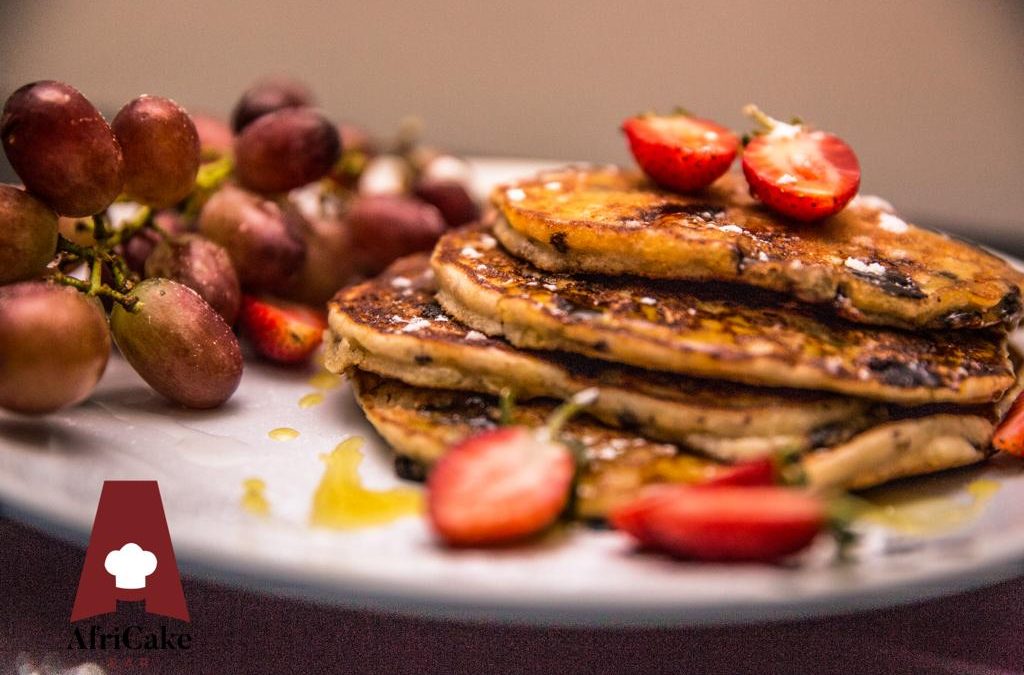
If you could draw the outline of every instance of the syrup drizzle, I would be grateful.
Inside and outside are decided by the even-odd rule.
[[[314,494],[310,519],[311,525],[339,529],[348,529],[384,525],[404,517],[419,515],[423,510],[423,494],[419,489],[403,488],[377,491],[364,488],[357,470],[363,459],[362,447],[363,438],[353,437],[341,442],[330,454],[320,456],[326,465],[322,479]]]

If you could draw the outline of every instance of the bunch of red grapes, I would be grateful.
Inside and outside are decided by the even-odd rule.
[[[127,361],[153,389],[177,404],[195,408],[215,408],[231,396],[242,378],[243,354],[234,329],[238,323],[259,355],[284,362],[304,361],[319,342],[325,302],[343,285],[380,271],[398,256],[430,248],[445,229],[477,219],[479,209],[467,191],[468,171],[464,161],[419,144],[410,125],[385,150],[357,126],[333,124],[316,106],[310,90],[293,80],[263,80],[242,94],[229,125],[213,116],[191,116],[171,99],[145,95],[128,102],[109,124],[91,102],[73,87],[54,80],[23,85],[6,100],[0,121],[3,149],[24,186],[0,185],[0,407],[26,414],[48,413],[87,399],[105,370],[113,341]]]

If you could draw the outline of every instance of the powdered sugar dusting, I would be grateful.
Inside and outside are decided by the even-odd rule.
[[[403,327],[402,332],[408,333],[418,331],[430,326],[430,320],[419,318],[409,322],[406,326]]]
[[[881,264],[876,262],[868,263],[856,258],[848,257],[844,263],[845,266],[859,273],[881,276],[885,274],[886,268]]]
[[[878,226],[885,231],[896,234],[901,234],[906,232],[909,227],[905,221],[898,217],[889,213],[881,212],[879,214]]]

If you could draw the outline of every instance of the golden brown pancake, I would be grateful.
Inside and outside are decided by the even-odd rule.
[[[993,423],[981,415],[939,413],[879,425],[834,446],[809,453],[801,462],[811,487],[820,491],[871,487],[894,479],[944,470],[977,462],[987,457]],[[612,508],[634,496],[647,484],[672,482],[692,483],[705,480],[724,470],[723,465],[682,451],[673,444],[653,442],[631,432],[613,429],[582,415],[569,422],[560,440],[581,451],[583,462],[576,490],[575,514],[582,518],[601,518]],[[500,415],[495,398],[480,394],[415,387],[354,369],[349,374],[357,401],[375,428],[399,455],[430,466],[458,441],[498,425]],[[539,427],[557,404],[542,398],[518,405],[513,423]]]
[[[635,277],[584,277],[542,272],[508,255],[485,230],[467,229],[444,235],[432,255],[440,304],[454,317],[486,335],[501,335],[518,348],[568,351],[599,359],[649,369],[762,386],[823,390],[903,404],[942,402],[969,404],[996,401],[1013,382],[1013,370],[1006,353],[1005,333],[990,331],[943,331],[919,333],[859,325],[826,316],[813,308],[780,295],[739,286],[641,280]]]
[[[356,367],[418,386],[498,394],[507,386],[521,399],[541,397],[564,399],[585,388],[596,387],[601,393],[591,412],[613,426],[644,430],[646,436],[674,442],[730,460],[768,453],[778,449],[803,450],[844,439],[878,419],[877,406],[865,400],[805,390],[756,388],[723,381],[705,380],[608,363],[573,354],[516,349],[500,338],[490,338],[447,316],[435,301],[433,277],[426,254],[400,260],[379,277],[340,291],[329,305],[330,330],[325,345],[325,365],[335,373]]]
[[[830,305],[835,312],[852,321],[914,329],[976,328],[1001,324],[1014,326],[1022,315],[1021,290],[1024,276],[1001,259],[969,243],[907,223],[890,212],[891,207],[876,198],[858,198],[838,215],[817,223],[800,224],[773,213],[751,198],[743,176],[730,172],[702,194],[686,196],[652,187],[641,175],[616,169],[567,167],[495,188],[491,199],[502,215],[495,226],[495,234],[510,251],[544,271],[635,275],[652,278],[736,282],[784,293],[806,302]]]

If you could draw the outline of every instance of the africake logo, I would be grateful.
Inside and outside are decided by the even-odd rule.
[[[72,623],[118,611],[118,602],[144,602],[145,613],[190,621],[157,481],[105,481],[99,502],[71,615]],[[164,625],[157,631],[150,631],[137,624],[109,631],[97,627],[76,627],[68,648],[92,649],[189,649],[191,639],[188,634],[170,633]]]

